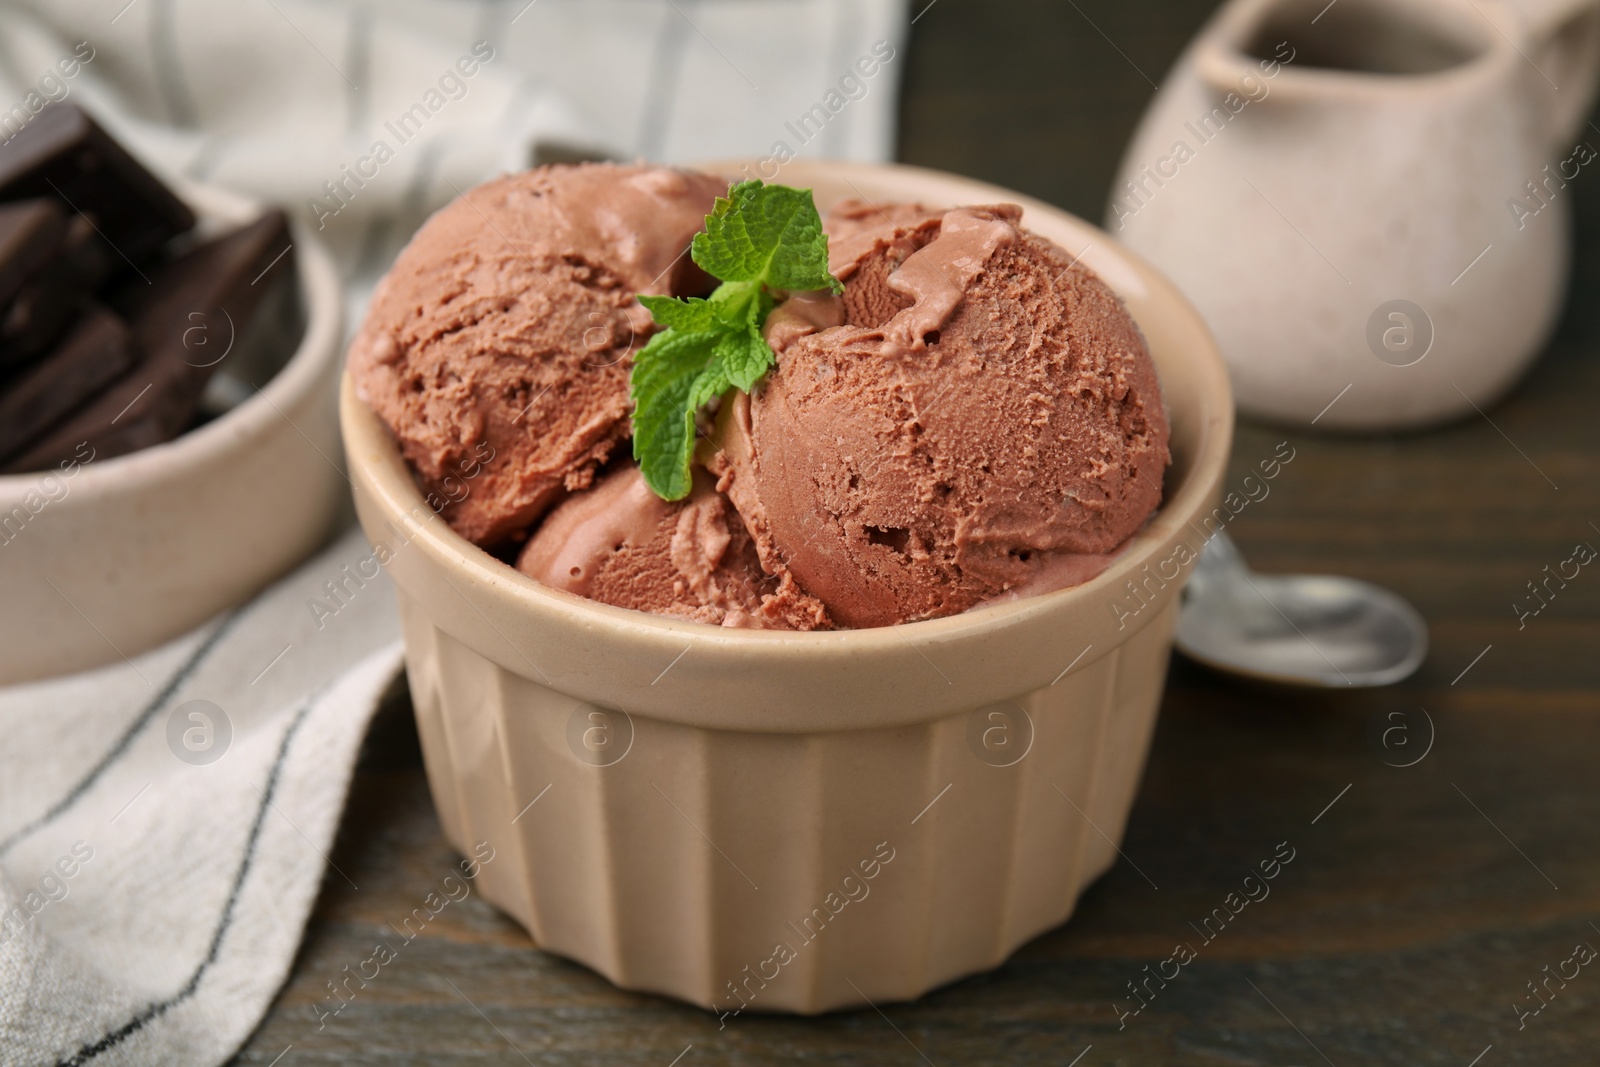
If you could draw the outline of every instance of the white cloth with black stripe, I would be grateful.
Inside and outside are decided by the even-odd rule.
[[[0,690],[0,971],[0,1063],[214,1064],[224,1061],[253,1029],[288,971],[324,871],[359,747],[372,712],[401,664],[393,595],[364,538],[355,531],[252,602],[153,652],[85,674]],[[344,591],[335,614],[312,610],[313,597],[327,605],[329,580]]]
[[[873,161],[890,157],[897,86],[904,65],[907,0],[468,0],[15,0],[0,3],[0,132],[15,110],[61,94],[82,104],[154,168],[282,203],[328,239],[350,283],[353,322],[375,278],[426,215],[464,189],[498,172],[553,158],[594,155],[675,161],[820,155]],[[0,1067],[41,1064],[208,1065],[226,1061],[256,1026],[288,972],[326,864],[360,742],[380,695],[400,667],[392,595],[379,575],[320,627],[306,602],[369,550],[355,533],[246,606],[130,663],[0,692],[0,1007]],[[66,79],[56,64],[88,40],[94,57]],[[362,165],[380,139],[393,157]],[[371,174],[357,184],[346,167]]]

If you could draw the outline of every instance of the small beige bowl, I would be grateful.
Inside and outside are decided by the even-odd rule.
[[[813,1012],[904,998],[999,964],[1020,944],[1067,919],[1082,889],[1112,864],[1154,728],[1181,581],[1171,561],[1201,547],[1196,520],[1217,498],[1231,441],[1232,407],[1225,369],[1201,319],[1169,283],[1094,227],[1037,201],[973,181],[905,167],[794,163],[780,180],[814,187],[821,207],[847,197],[949,204],[1013,201],[1026,206],[1025,223],[1082,258],[1124,297],[1147,335],[1171,410],[1173,459],[1163,508],[1105,574],[1081,587],[894,628],[803,634],[712,628],[597,604],[538,584],[457,537],[424,503],[391,436],[345,381],[341,415],[360,517],[398,589],[410,679],[430,784],[448,840],[468,856],[495,849],[479,880],[485,895],[525,925],[542,948],[585,963],[623,987],[671,995],[714,1010]]]
[[[325,540],[343,504],[346,480],[339,466],[336,393],[342,337],[342,288],[331,259],[309,230],[295,223],[292,232],[306,323],[297,351],[260,392],[209,423],[172,441],[120,457],[96,460],[73,469],[0,477],[0,685],[92,668],[129,657],[168,641],[264,587]],[[208,228],[247,222],[259,211],[252,203],[220,190],[185,185],[178,190]]]

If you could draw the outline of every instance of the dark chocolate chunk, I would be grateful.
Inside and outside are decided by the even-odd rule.
[[[301,304],[298,274],[291,253],[258,283],[257,287],[266,289],[248,323],[239,331],[237,340],[208,382],[200,400],[196,424],[215,418],[249,400],[276,375],[293,356],[306,327],[306,318]]]
[[[33,199],[21,203],[0,205],[0,308],[6,304],[56,251],[66,233],[66,214],[56,202],[45,199]]]
[[[111,250],[82,216],[74,215],[69,219],[65,236],[50,259],[21,288],[0,317],[0,369],[18,367],[43,354],[61,337],[83,298],[98,288],[111,272]]]
[[[199,389],[233,349],[238,333],[279,276],[293,272],[292,245],[285,213],[273,208],[252,223],[201,244],[157,270],[129,316],[138,346],[150,359],[163,352],[174,352],[182,365],[190,369]]]
[[[100,460],[171,439],[189,427],[208,379],[227,356],[278,272],[292,270],[292,249],[284,213],[274,209],[252,224],[205,243],[158,269],[129,318],[139,362],[127,375],[33,445],[4,463],[3,472],[41,470],[69,457],[86,441]]]
[[[123,321],[106,309],[92,305],[53,353],[0,391],[0,458],[14,452],[72,412],[127,371],[135,362],[130,330]]]
[[[172,238],[192,228],[195,220],[191,211],[165,186],[115,142],[82,110],[70,103],[48,103],[27,125],[0,146],[0,201],[52,195],[64,202],[69,209],[84,214],[116,251],[135,265],[158,251]]]

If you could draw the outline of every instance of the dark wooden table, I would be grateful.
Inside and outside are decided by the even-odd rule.
[[[1584,969],[1520,1030],[1515,1005],[1533,1005],[1527,984],[1554,972],[1581,942],[1600,943],[1600,575],[1587,570],[1520,631],[1511,603],[1580,541],[1600,538],[1600,178],[1584,174],[1569,189],[1580,227],[1575,285],[1558,339],[1522,387],[1483,417],[1425,434],[1347,440],[1244,424],[1237,437],[1234,478],[1286,439],[1298,458],[1233,528],[1260,569],[1338,571],[1386,584],[1413,600],[1432,625],[1433,651],[1416,677],[1391,690],[1327,697],[1240,688],[1175,659],[1151,759],[1122,847],[1160,889],[1123,862],[1087,892],[1071,922],[1024,947],[1005,967],[905,1004],[814,1019],[746,1017],[720,1034],[712,1016],[665,1000],[621,992],[582,967],[535,951],[523,931],[474,896],[430,924],[400,964],[321,1030],[311,1009],[344,964],[363,959],[388,922],[409,912],[455,860],[438,834],[403,693],[379,718],[333,858],[362,889],[327,880],[290,981],[238,1062],[300,1064],[848,1064],[1408,1064],[1593,1064],[1600,1060],[1600,969]],[[940,0],[916,22],[906,70],[901,158],[989,179],[1099,219],[1116,160],[1153,87],[1212,5],[1207,1]],[[1208,945],[1191,928],[1239,888],[1247,869],[1287,840],[1297,853],[1264,900],[1250,905]],[[1125,986],[1187,939],[1201,955],[1120,1030],[1113,1002],[1134,1006]]]

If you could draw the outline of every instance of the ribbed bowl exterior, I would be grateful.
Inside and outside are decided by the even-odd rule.
[[[447,839],[467,856],[485,840],[497,853],[480,877],[483,894],[526,926],[542,948],[582,962],[624,987],[670,995],[716,1010],[816,1012],[874,1001],[907,1000],[954,979],[996,966],[1021,944],[1068,918],[1083,888],[1112,865],[1148,749],[1165,673],[1176,606],[1170,605],[1108,655],[1014,700],[901,727],[796,734],[704,729],[594,706],[492,662],[432,624],[425,609],[401,595],[408,669],[430,784]]]
[[[718,1011],[818,1011],[907,998],[1000,963],[1020,944],[1066,919],[1084,887],[1113,863],[1149,746],[1182,583],[1213,525],[1231,440],[1232,407],[1224,365],[1200,318],[1167,281],[1088,223],[1001,189],[913,168],[794,161],[783,180],[814,187],[819,205],[854,196],[935,204],[1021,202],[1026,224],[1078,255],[1124,298],[1151,346],[1172,425],[1172,456],[1161,507],[1101,576],[1077,587],[902,626],[818,633],[729,630],[618,609],[544,587],[460,539],[423,502],[392,437],[345,380],[341,416],[358,514],[397,590],[424,759],[445,834],[467,856],[495,849],[479,878],[485,896],[525,925],[540,947],[584,963],[625,988],[662,993]]]

